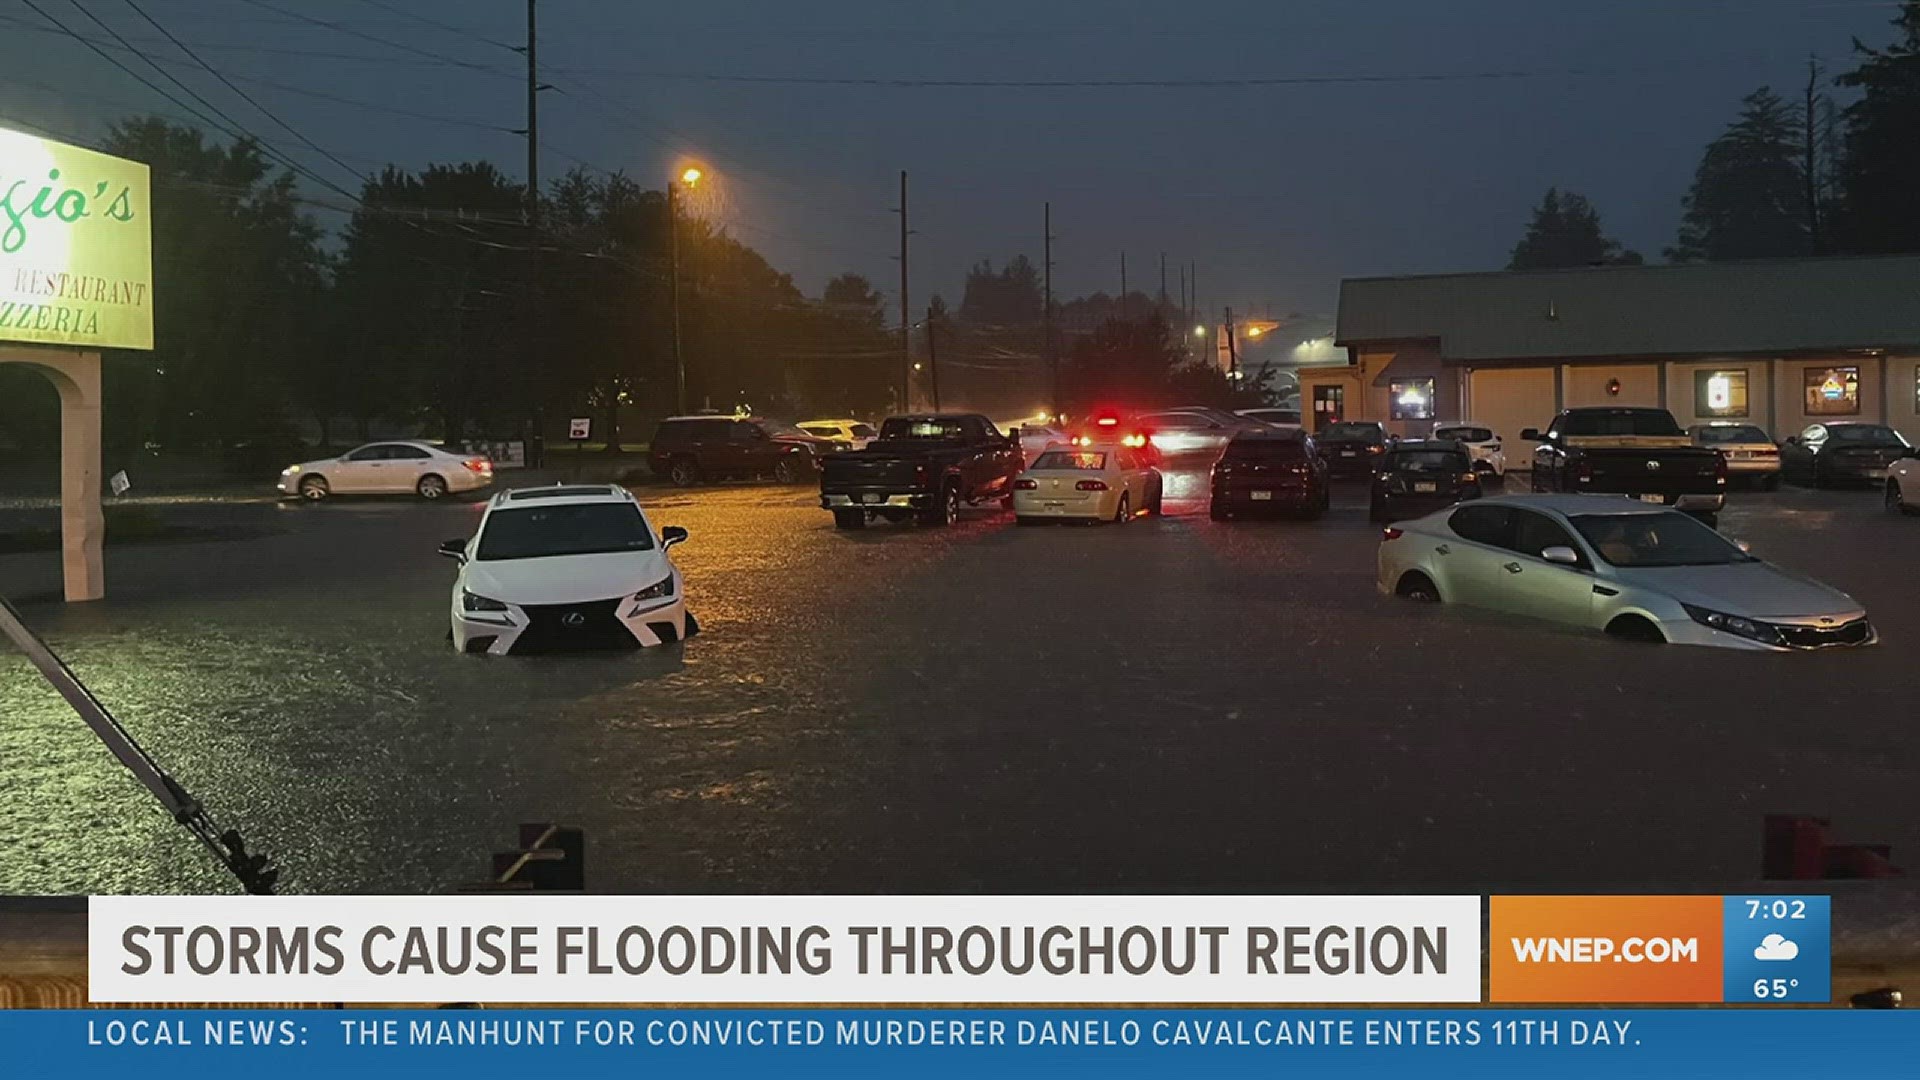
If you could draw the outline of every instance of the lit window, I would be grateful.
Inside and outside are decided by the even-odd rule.
[[[1398,421],[1409,420],[1429,420],[1434,418],[1435,380],[1430,377],[1391,382],[1389,419]]]
[[[1695,373],[1695,413],[1699,416],[1719,418],[1743,418],[1749,416],[1748,373],[1745,369],[1701,371]]]
[[[1811,368],[1805,372],[1805,413],[1811,416],[1841,416],[1856,415],[1860,412],[1859,391],[1859,368],[1854,366]]]

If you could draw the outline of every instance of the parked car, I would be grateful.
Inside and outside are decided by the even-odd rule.
[[[1236,410],[1236,415],[1276,426],[1301,426],[1302,416],[1298,407],[1260,407],[1255,408]]]
[[[684,581],[666,552],[687,537],[686,529],[670,526],[655,531],[631,493],[618,485],[562,485],[501,492],[490,500],[473,537],[443,542],[439,552],[461,564],[452,589],[450,616],[454,647],[460,652],[499,655],[582,649],[631,648],[669,644],[694,636],[700,628],[685,604]]]
[[[806,434],[827,440],[833,444],[835,449],[862,449],[874,439],[877,433],[871,425],[851,419],[804,420],[795,426]]]
[[[1016,439],[1026,461],[1034,460],[1049,447],[1055,445],[1066,445],[1069,441],[1069,434],[1061,427],[1045,423],[1030,422],[1021,424],[1012,431],[1012,436]]]
[[[1159,515],[1163,500],[1163,482],[1160,473],[1144,460],[1139,450],[1111,441],[1088,446],[1058,447],[1042,452],[1014,482],[1013,505],[1018,525],[1035,525],[1049,520],[1110,521],[1123,524],[1141,514]]]
[[[874,515],[893,521],[916,520],[923,525],[942,526],[956,522],[961,505],[998,499],[1011,507],[1014,477],[1021,471],[1023,458],[1017,443],[999,431],[981,414],[940,413],[888,417],[881,425],[878,438],[865,449],[829,455],[821,475],[821,506],[832,511],[837,529],[863,528]]]
[[[1465,446],[1452,440],[1404,440],[1394,443],[1381,458],[1370,489],[1370,519],[1378,523],[1424,514],[1461,501],[1481,498],[1480,474],[1473,469],[1473,460]]]
[[[1332,476],[1370,476],[1381,456],[1386,452],[1390,439],[1382,424],[1376,421],[1337,421],[1328,424],[1314,434],[1314,441]]]
[[[335,494],[411,494],[432,501],[453,493],[466,493],[486,487],[493,482],[493,465],[484,455],[458,454],[424,441],[401,440],[365,444],[336,457],[291,465],[283,470],[276,486],[282,493],[317,502]]]
[[[1695,425],[1687,429],[1695,444],[1717,451],[1726,462],[1730,479],[1747,478],[1764,490],[1772,490],[1778,487],[1781,470],[1781,451],[1764,429],[1752,424],[1730,421],[1717,421],[1706,424]]]
[[[1871,483],[1877,486],[1887,479],[1891,467],[1914,451],[1912,445],[1898,430],[1883,424],[1860,422],[1827,422],[1811,424],[1796,436],[1790,436],[1782,447],[1782,466],[1786,475],[1824,487],[1841,483]]]
[[[1910,454],[1890,466],[1884,490],[1885,505],[1890,510],[1908,514],[1920,513],[1920,457]]]
[[[1692,517],[1667,508],[1590,495],[1494,496],[1383,529],[1377,560],[1377,588],[1383,594],[1424,601],[1443,601],[1597,630],[1631,640],[1775,651],[1870,645],[1878,638],[1861,605],[1844,593],[1762,561]]]
[[[1211,472],[1209,514],[1216,521],[1243,515],[1287,510],[1318,516],[1331,505],[1328,466],[1316,450],[1313,438],[1298,430],[1270,429],[1237,434],[1228,444]]]
[[[688,486],[715,479],[771,476],[776,482],[791,485],[818,475],[820,460],[834,452],[833,443],[790,426],[758,418],[714,416],[682,416],[665,419],[659,425],[648,448],[648,464],[654,475],[668,477],[675,485]]]
[[[1696,445],[1665,408],[1590,407],[1563,410],[1543,433],[1531,428],[1523,430],[1522,439],[1534,443],[1531,483],[1533,491],[1624,495],[1650,504],[1672,506],[1712,521],[1724,505],[1729,465],[1718,452]]]
[[[1433,438],[1458,442],[1466,448],[1473,461],[1475,471],[1490,472],[1497,477],[1504,477],[1507,470],[1507,460],[1500,437],[1487,425],[1472,421],[1454,421],[1436,424],[1432,433]]]

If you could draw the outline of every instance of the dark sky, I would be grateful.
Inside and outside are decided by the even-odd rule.
[[[723,182],[719,214],[813,296],[836,271],[854,269],[895,290],[897,171],[910,170],[915,308],[934,289],[955,302],[968,263],[1040,251],[1042,200],[1053,201],[1057,290],[1066,295],[1117,288],[1122,249],[1135,285],[1157,286],[1157,257],[1199,263],[1201,293],[1211,307],[1329,313],[1342,275],[1498,268],[1543,189],[1556,184],[1589,194],[1616,236],[1653,257],[1670,241],[1699,151],[1759,84],[1798,94],[1809,53],[1845,67],[1851,37],[1885,43],[1895,3],[1839,0],[1199,0],[1151,4],[1106,0],[707,0],[697,3],[541,0],[540,66],[559,91],[542,94],[543,175],[554,176],[579,160],[657,182],[680,154],[699,156]],[[497,44],[524,40],[525,5],[507,0],[136,0],[149,14],[309,138],[356,168],[486,157],[522,174],[524,141],[500,130],[524,125],[523,61]],[[136,107],[179,111],[78,43],[25,27],[47,25],[20,0],[0,0],[0,119],[96,137],[105,122]],[[123,0],[78,1],[253,130],[351,189],[358,185],[190,64]],[[1384,76],[1393,81],[1223,87],[900,87],[721,82],[711,76],[996,80],[1208,80]],[[89,37],[108,39],[70,0],[35,0],[46,12]],[[304,24],[269,7],[338,25],[345,31]]]

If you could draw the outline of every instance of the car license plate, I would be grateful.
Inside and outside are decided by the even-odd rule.
[[[1437,492],[1437,482],[1417,482],[1413,484],[1413,490],[1417,493],[1432,493]]]
[[[1044,507],[1050,510],[1058,510],[1065,508],[1065,503],[1058,501],[1043,502]]]
[[[1254,501],[1271,501],[1273,496],[1272,492],[1268,490],[1257,490],[1250,493],[1250,498]]]
[[[884,502],[884,495],[877,493],[864,493],[861,497],[861,502],[869,504],[877,504]]]
[[[1349,458],[1358,456],[1356,451],[1347,450],[1349,451],[1341,451],[1340,456]]]
[[[1664,505],[1666,501],[1664,496],[1656,494],[1643,494],[1637,497],[1641,501],[1647,503]]]

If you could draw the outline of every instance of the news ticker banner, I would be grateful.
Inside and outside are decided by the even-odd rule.
[[[1827,1003],[1831,997],[1830,898],[1823,896],[1495,896],[1469,896],[476,896],[418,897],[96,897],[89,903],[90,996],[99,1003],[316,1003],[1007,1004],[1568,1003]]]
[[[1518,1075],[1569,1078],[1909,1076],[1920,1037],[1920,1015],[1909,1011],[1698,1009],[1535,1010],[1077,1009],[1004,1010],[904,1009],[450,1010],[0,1011],[1,1075],[41,1078],[102,1075],[150,1080],[298,1077],[457,1075],[472,1080],[617,1076],[914,1076],[917,1080],[986,1075],[1212,1076],[1471,1077]]]

